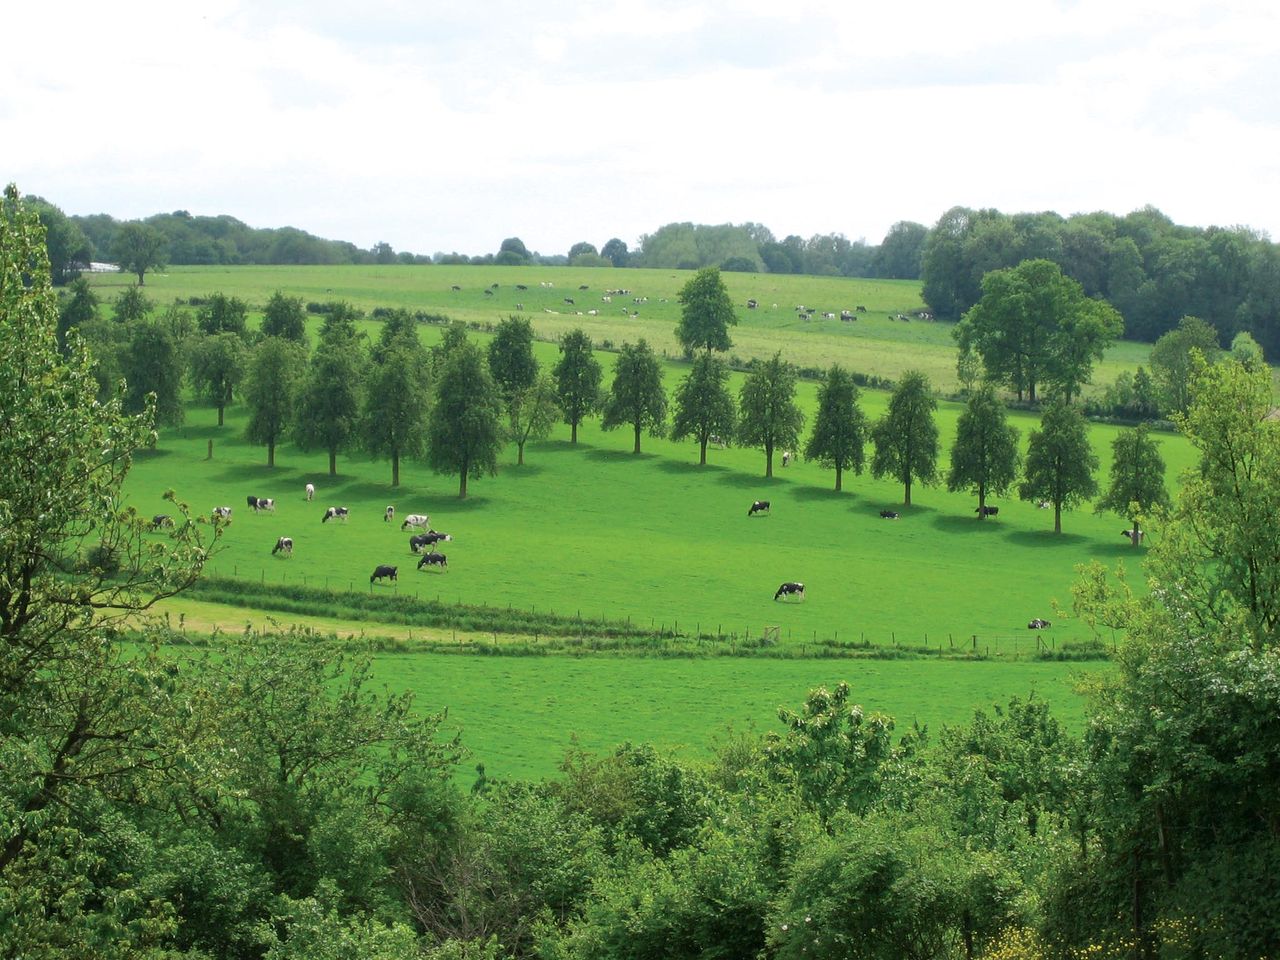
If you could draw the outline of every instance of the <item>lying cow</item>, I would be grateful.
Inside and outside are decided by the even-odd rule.
[[[160,515],[154,515],[151,520],[149,527],[153,531],[173,528],[174,522],[170,516],[162,514]]]
[[[884,519],[889,519],[894,520],[899,519],[899,514],[898,512],[885,509],[880,512],[879,516]]]
[[[410,528],[431,530],[430,517],[427,515],[409,514],[404,520],[401,527],[402,531]]]
[[[1141,530],[1123,530],[1122,535],[1130,540],[1135,547],[1143,541],[1147,532]]]
[[[371,585],[377,580],[388,578],[392,581],[397,581],[397,566],[378,565],[371,575],[370,580]]]
[[[437,532],[429,532],[425,534],[414,535],[409,538],[409,544],[412,552],[420,553],[424,547],[432,547],[439,542],[452,540],[451,535]]]
[[[326,522],[331,519],[340,519],[345,523],[349,515],[349,510],[346,506],[340,507],[334,507],[330,506],[326,510],[322,519],[322,523]]]
[[[279,537],[272,551],[272,555],[278,553],[282,553],[287,557],[291,556],[293,547],[293,540],[288,537]]]
[[[387,505],[384,511],[384,522],[388,522],[393,521],[395,513],[395,509],[393,505]]]
[[[997,506],[981,506],[975,509],[975,513],[979,513],[979,519],[998,515],[999,509]]]
[[[421,570],[424,566],[437,566],[447,571],[447,556],[441,553],[432,551],[427,553],[422,556],[417,565],[417,569]]]
[[[766,513],[770,512],[770,502],[758,500],[753,502],[748,513],[748,518],[758,513]]]
[[[1028,624],[1028,629],[1042,629],[1050,627],[1051,623],[1049,621],[1039,618],[1031,620]]]
[[[774,596],[775,601],[784,596],[795,596],[803,602],[805,589],[803,584],[798,582],[784,582],[779,587]]]

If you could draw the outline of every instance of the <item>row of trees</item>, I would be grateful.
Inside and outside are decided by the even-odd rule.
[[[0,213],[0,724],[0,952],[7,956],[215,960],[450,960],[543,957],[588,960],[664,957],[891,958],[1102,956],[1273,956],[1280,952],[1280,843],[1277,633],[1280,612],[1280,432],[1269,419],[1271,379],[1232,360],[1195,366],[1191,406],[1178,423],[1200,454],[1145,569],[1151,588],[1138,597],[1097,564],[1078,583],[1073,611],[1099,631],[1123,630],[1116,669],[1096,681],[1084,735],[1067,733],[1040,699],[1017,699],[956,728],[898,730],[891,718],[862,710],[847,684],[814,690],[768,733],[730,736],[703,762],[628,744],[600,757],[571,751],[556,777],[529,784],[478,771],[469,793],[458,786],[462,744],[440,734],[442,716],[372,683],[369,659],[313,637],[255,636],[173,656],[155,627],[141,646],[120,633],[148,604],[189,584],[217,544],[219,525],[194,521],[177,501],[172,536],[154,537],[120,496],[131,456],[152,441],[151,410],[128,416],[116,397],[102,403],[81,340],[61,350],[41,231],[10,189]]]

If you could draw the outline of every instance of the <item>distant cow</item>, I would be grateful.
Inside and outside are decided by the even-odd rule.
[[[570,297],[563,298],[563,302],[569,305],[574,305],[575,303],[574,299]]]
[[[153,516],[149,526],[152,531],[174,527],[174,522],[169,515],[162,514]]]
[[[782,464],[784,468],[789,466],[794,456],[793,452],[788,450],[782,452]]]
[[[393,505],[387,505],[384,511],[384,522],[388,522],[393,521],[395,513],[395,509]]]
[[[1039,618],[1031,620],[1028,624],[1028,629],[1042,629],[1050,627],[1051,623],[1049,621]]]
[[[434,551],[424,554],[418,562],[417,569],[421,570],[424,566],[437,566],[447,571],[447,559],[446,555]]]
[[[840,316],[841,321],[847,322],[851,322],[855,320],[855,316],[853,312],[846,309],[841,311]]]
[[[455,292],[457,292],[461,290],[460,286],[455,284],[451,286],[451,290]]]
[[[212,518],[219,519],[230,522],[233,509],[229,506],[218,506],[212,509]]]
[[[378,565],[369,578],[372,585],[377,580],[388,578],[393,581],[397,581],[397,566]]]
[[[256,511],[261,511],[274,512],[275,508],[275,502],[273,498],[258,498],[256,509]]]
[[[249,495],[246,499],[247,505],[250,509],[257,510],[258,508],[259,498],[253,495]]]
[[[283,553],[286,557],[291,556],[293,547],[293,540],[288,537],[279,537],[272,551],[273,556],[277,553]]]
[[[1145,537],[1146,533],[1145,531],[1137,530],[1123,530],[1122,535],[1130,540],[1135,546],[1141,543]]]
[[[781,584],[775,593],[774,599],[775,601],[784,596],[795,596],[802,600],[804,599],[805,589],[803,584],[798,582],[786,582]]]
[[[979,513],[979,518],[983,518],[998,515],[999,510],[998,506],[982,506],[975,508],[975,513]]]
[[[349,515],[349,510],[346,506],[340,507],[334,507],[330,506],[326,510],[322,519],[322,523],[326,522],[331,519],[340,519],[345,523]]]
[[[589,285],[583,284],[578,287],[578,291],[586,291],[589,289]]]
[[[437,532],[429,532],[425,534],[416,535],[409,537],[409,544],[412,552],[417,553],[422,552],[423,548],[432,547],[438,542],[453,541],[451,535]]]
[[[746,305],[748,309],[756,309],[758,306],[758,301],[755,299],[748,299]]]
[[[725,441],[719,434],[710,434],[708,437],[709,444],[715,447],[723,449],[726,445]]]
[[[748,518],[758,513],[765,512],[765,513],[770,512],[770,502],[758,500],[753,502],[748,513]]]
[[[1050,501],[1045,500],[1037,501],[1035,505],[1037,509],[1049,509],[1051,505]]]
[[[314,499],[315,491],[314,484],[308,482],[305,486],[305,492],[306,500],[309,502]]]
[[[427,515],[409,514],[402,523],[402,531],[410,528],[431,530],[430,517]]]
[[[523,284],[516,284],[516,289],[523,291],[528,289],[527,285]]]
[[[894,520],[899,519],[899,513],[897,512],[886,509],[880,512],[879,516],[884,519],[890,519]]]

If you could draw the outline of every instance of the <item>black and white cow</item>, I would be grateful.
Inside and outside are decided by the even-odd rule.
[[[218,506],[212,509],[212,519],[230,522],[232,514],[232,508],[229,506]]]
[[[287,557],[291,556],[293,547],[293,540],[288,537],[279,537],[272,551],[273,556],[277,553],[282,553]]]
[[[397,566],[380,565],[372,573],[370,579],[370,584],[372,584],[377,580],[388,578],[393,581],[397,581]]]
[[[253,495],[248,495],[246,499],[247,505],[250,509],[258,510],[259,498]]]
[[[417,569],[421,570],[424,566],[437,566],[447,571],[447,556],[441,553],[432,551],[427,553],[422,556],[417,565]]]
[[[1048,628],[1052,625],[1049,621],[1039,618],[1034,618],[1028,624],[1028,629],[1041,629]]]
[[[153,516],[149,525],[151,530],[156,530],[173,528],[174,522],[170,516],[162,514]]]
[[[345,523],[349,515],[349,510],[346,506],[340,507],[329,506],[326,510],[322,519],[322,523],[326,522],[331,519],[340,519]]]
[[[784,596],[796,596],[799,600],[804,601],[805,589],[803,584],[798,582],[785,582],[780,585],[775,594],[774,599],[775,601]]]
[[[998,506],[981,506],[975,509],[975,513],[979,513],[979,519],[998,515],[999,510]]]
[[[431,530],[430,517],[426,515],[410,514],[406,516],[402,524],[402,531],[410,528]]]
[[[305,486],[305,492],[306,500],[309,502],[314,499],[315,491],[315,486],[311,483],[307,483]]]
[[[1135,546],[1140,544],[1143,540],[1145,538],[1146,532],[1141,530],[1131,530],[1123,530],[1122,535],[1130,540]]]
[[[782,452],[782,465],[784,468],[789,466],[794,457],[793,451],[787,450]]]
[[[439,542],[453,541],[451,535],[437,532],[427,532],[429,533],[411,536],[409,540],[409,544],[412,552],[417,553],[421,553],[424,547],[432,547]]]
[[[770,501],[755,500],[748,511],[748,518],[758,513],[766,513],[770,512]]]
[[[384,522],[389,522],[394,520],[395,513],[395,509],[393,505],[387,505],[384,511]]]
[[[884,519],[889,519],[894,520],[899,519],[899,512],[886,509],[879,512],[879,516]]]
[[[748,299],[746,305],[748,309],[756,309],[758,306],[758,301],[755,299]]]
[[[257,502],[256,511],[259,512],[264,511],[271,512],[275,512],[275,500],[272,498],[259,498]]]
[[[1048,509],[1053,505],[1049,501],[1045,500],[1040,500],[1035,503],[1036,508],[1041,510]]]

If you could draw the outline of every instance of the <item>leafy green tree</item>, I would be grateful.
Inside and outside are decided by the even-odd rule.
[[[970,489],[978,494],[977,516],[984,519],[987,494],[1003,495],[1017,480],[1019,461],[1017,429],[1008,423],[1006,409],[989,385],[984,385],[971,396],[958,421],[956,439],[951,451],[951,467],[947,480],[948,491]]]
[[[1108,510],[1128,519],[1133,533],[1131,539],[1135,548],[1140,542],[1141,525],[1155,508],[1169,508],[1171,504],[1164,482],[1165,464],[1154,439],[1149,436],[1146,425],[1142,424],[1131,430],[1121,431],[1112,442],[1112,463],[1109,487],[1095,505],[1095,512]]]
[[[305,310],[301,297],[288,297],[278,290],[273,293],[265,307],[260,332],[265,336],[280,337],[300,343],[305,342]]]
[[[875,450],[872,462],[872,475],[877,478],[890,476],[904,485],[904,504],[910,507],[912,482],[927,484],[936,482],[939,445],[937,427],[934,418],[936,400],[932,397],[928,377],[917,371],[907,371],[899,381],[892,394],[887,412],[872,426],[871,437]]]
[[[1217,332],[1212,326],[1197,317],[1184,316],[1175,329],[1163,334],[1153,345],[1149,359],[1151,374],[1156,385],[1163,412],[1169,414],[1186,412],[1191,402],[1191,387],[1194,364],[1192,358],[1193,351],[1199,351],[1204,358],[1213,361],[1220,353]]]
[[[503,440],[501,427],[502,407],[500,395],[479,348],[465,340],[449,353],[437,375],[434,401],[428,425],[427,464],[437,473],[458,475],[460,479],[459,498],[466,499],[468,478],[497,474],[497,458]]]
[[[577,444],[577,427],[585,417],[599,408],[602,371],[599,362],[593,357],[591,340],[583,330],[577,328],[563,335],[559,347],[561,356],[553,370],[558,401],[566,422],[571,425],[571,443]]]
[[[639,455],[641,432],[646,426],[651,436],[660,436],[664,433],[667,402],[660,363],[647,341],[642,338],[635,344],[623,343],[615,365],[613,383],[603,406],[602,429],[611,430],[626,424],[632,425],[634,432],[634,453]]]
[[[843,471],[850,469],[860,476],[865,465],[864,446],[869,432],[865,416],[858,405],[858,389],[850,374],[836,363],[827,372],[818,392],[818,409],[812,434],[805,450],[805,457],[835,470],[835,491],[841,491]]]
[[[163,269],[166,263],[166,242],[164,236],[156,229],[143,223],[132,222],[123,224],[117,231],[112,246],[112,255],[121,271],[137,274],[139,286],[143,285],[145,273],[152,270]]]
[[[713,434],[727,440],[732,437],[736,420],[736,411],[733,398],[728,388],[729,370],[724,362],[708,352],[696,357],[690,372],[678,385],[675,394],[675,411],[670,438],[677,441],[689,437],[697,439],[700,449],[700,465],[705,465],[707,444]]]
[[[873,275],[880,278],[901,279],[920,279],[924,250],[929,230],[922,224],[900,220],[891,227],[878,248],[873,259]]]
[[[225,332],[230,332],[242,338],[246,336],[248,308],[246,303],[238,297],[228,296],[217,291],[206,298],[206,303],[199,309],[198,324],[200,331],[209,335]]]
[[[966,395],[972,393],[977,383],[984,378],[985,373],[981,357],[973,349],[961,349],[957,351],[956,372],[957,378],[961,386],[961,392]]]
[[[599,252],[593,244],[585,241],[581,241],[570,246],[567,256],[571,263],[577,256],[588,255],[599,256]]]
[[[127,324],[145,319],[154,308],[154,303],[137,286],[123,290],[114,301],[112,315],[116,323]]]
[[[26,201],[28,207],[36,212],[46,232],[46,244],[50,265],[51,281],[56,285],[68,284],[76,279],[82,269],[88,266],[92,257],[92,246],[78,224],[66,216],[61,209],[39,198],[29,197]]]
[[[733,304],[718,268],[708,267],[698,271],[681,289],[677,296],[681,305],[681,319],[676,329],[676,337],[688,357],[698,350],[713,351],[727,351],[732,344],[727,329],[738,322]]]
[[[555,383],[549,376],[539,375],[532,384],[519,390],[505,401],[509,437],[517,443],[518,465],[524,465],[524,447],[530,439],[545,439],[551,432],[561,415]]]
[[[148,395],[154,394],[154,416],[159,425],[174,426],[182,424],[184,413],[181,391],[185,364],[180,347],[166,326],[154,321],[141,321],[131,325],[128,341],[120,355],[120,365],[127,384],[124,409],[139,414],[148,408]]]
[[[353,444],[359,424],[365,365],[362,346],[354,331],[354,322],[349,318],[335,319],[332,313],[327,319],[320,340],[298,389],[292,431],[294,440],[305,453],[319,448],[329,452],[329,476],[336,476],[337,453]]]
[[[374,456],[387,456],[392,462],[392,487],[399,486],[401,457],[421,457],[425,450],[428,410],[431,399],[430,359],[415,330],[397,335],[382,351],[375,351],[375,361],[371,363],[363,399],[362,422],[359,431],[365,449]]]
[[[488,360],[491,374],[504,400],[532,385],[537,378],[538,365],[533,353],[533,331],[531,323],[526,317],[510,316],[499,323],[488,349]]]
[[[57,334],[59,344],[65,347],[67,333],[72,329],[81,329],[93,322],[97,316],[98,298],[86,280],[81,277],[71,281],[69,288],[70,296],[65,298],[60,305],[59,320]]]
[[[251,443],[267,445],[267,467],[275,467],[275,447],[286,435],[291,425],[297,388],[306,370],[306,354],[301,344],[281,337],[269,336],[262,339],[254,349],[248,362],[243,393],[248,411],[245,436]]]
[[[494,263],[498,265],[523,265],[530,262],[531,256],[524,244],[518,237],[503,239],[498,253],[494,258]]]
[[[118,642],[120,631],[159,598],[170,596],[195,580],[209,549],[182,508],[175,504],[171,537],[147,537],[143,520],[123,504],[122,489],[134,454],[152,445],[152,406],[140,418],[123,414],[118,396],[100,403],[86,351],[74,338],[65,358],[57,345],[58,305],[50,281],[43,230],[11,184],[0,204],[0,491],[5,533],[0,539],[0,875],[0,902],[7,904],[0,937],[5,953],[17,956],[137,956],[170,925],[124,870],[113,869],[111,848],[128,835],[110,806],[158,791],[167,772],[181,763],[181,751],[160,729],[172,714],[166,668],[145,646],[127,648]]]
[[[193,387],[215,406],[218,412],[218,426],[224,426],[224,408],[232,402],[234,394],[243,378],[248,358],[248,352],[242,339],[234,334],[225,332],[214,335],[207,335],[196,341],[190,353],[191,376]]]
[[[1069,509],[1098,494],[1098,486],[1094,475],[1099,462],[1089,442],[1087,425],[1078,408],[1057,400],[1047,408],[1042,418],[1040,429],[1030,432],[1024,479],[1019,486],[1019,496],[1026,501],[1048,501],[1054,507],[1054,533],[1061,533],[1061,512],[1063,508]]]
[[[1252,335],[1246,331],[1241,331],[1233,338],[1230,350],[1231,357],[1247,368],[1261,368],[1266,364],[1262,349]]]
[[[1062,318],[1055,332],[1046,383],[1057,393],[1069,402],[1079,396],[1084,385],[1090,382],[1094,363],[1101,360],[1107,347],[1114,343],[1123,333],[1123,318],[1113,307],[1104,301],[1082,297]]]
[[[772,477],[773,454],[776,449],[793,449],[799,445],[799,437],[805,418],[795,401],[796,372],[793,366],[781,358],[781,353],[777,352],[767,361],[754,360],[740,391],[739,403],[740,419],[736,435],[741,445],[763,447],[766,457],[766,477]]]
[[[629,266],[630,252],[626,243],[617,238],[612,238],[600,249],[601,256],[610,261],[615,268],[620,268]]]

